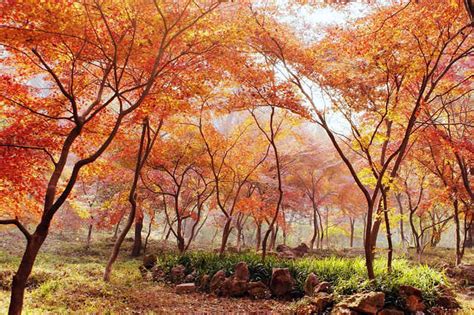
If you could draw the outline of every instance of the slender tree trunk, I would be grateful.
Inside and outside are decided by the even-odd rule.
[[[257,223],[256,226],[256,251],[258,252],[260,250],[261,246],[261,223]]]
[[[399,223],[400,237],[400,244],[402,248],[405,248],[406,244],[406,240],[404,232],[404,224],[403,220],[404,212],[402,203],[401,198],[401,194],[399,193],[396,194],[396,199],[399,207],[400,219]]]
[[[474,224],[470,223],[472,224],[469,224],[468,229],[466,235],[465,247],[467,248],[471,248],[474,247]]]
[[[372,222],[373,208],[373,204],[369,204],[366,218],[365,231],[364,247],[366,264],[367,271],[369,280],[375,279],[373,264],[374,252],[374,245],[375,241],[373,240],[371,230],[372,232]]]
[[[220,252],[219,252],[221,257],[223,256],[225,251],[228,240],[231,230],[231,217],[227,218],[223,231],[221,242]]]
[[[146,254],[147,247],[149,238],[151,234],[153,220],[153,216],[152,218],[151,216],[150,221],[148,225],[148,229],[144,244],[143,249],[143,253]]]
[[[311,250],[314,250],[314,245],[318,236],[318,227],[317,212],[313,202],[313,218],[312,222],[313,226],[313,235],[310,242],[310,246]]]
[[[116,240],[118,236],[120,225],[122,220],[124,216],[124,213],[122,213],[119,220],[116,225],[114,231],[113,240]]]
[[[237,251],[240,252],[241,250],[241,245],[242,231],[241,227],[237,227],[237,231],[236,244]]]
[[[148,123],[147,121],[143,123],[143,127],[141,137],[137,158],[134,177],[131,187],[128,200],[131,206],[130,213],[124,228],[117,239],[115,243],[104,272],[103,280],[107,282],[110,280],[110,276],[112,269],[112,267],[117,258],[122,244],[132,225],[134,221],[137,207],[137,194],[136,190],[138,185],[139,178],[141,170],[151,149],[154,142],[149,140],[145,149],[145,139],[147,135],[148,127]],[[159,132],[159,127],[155,135],[154,140]]]
[[[328,231],[329,227],[329,210],[327,206],[326,208],[325,225],[327,226],[325,227],[326,233],[326,248],[329,249],[329,235]]]
[[[140,255],[142,247],[142,239],[143,219],[143,215],[139,215],[135,220],[135,228],[134,243],[132,249],[131,256],[133,257],[137,257]]]
[[[388,204],[386,191],[382,189],[383,211],[384,215],[384,219],[386,230],[386,234],[388,247],[387,260],[387,271],[390,273],[392,270],[393,250],[393,246],[391,232],[389,217],[388,212]]]
[[[354,242],[354,231],[355,219],[354,219],[350,217],[349,216],[350,224],[350,248],[353,248]]]
[[[94,224],[90,223],[88,228],[88,232],[86,244],[86,251],[89,250],[91,241],[93,226],[93,225]]]
[[[270,249],[273,250],[275,249],[276,243],[277,238],[279,230],[279,227],[278,224],[274,230],[274,233],[272,233],[272,236],[270,244]]]
[[[456,253],[456,260],[455,262],[456,266],[460,265],[462,260],[461,243],[461,231],[460,222],[459,207],[459,203],[456,197],[453,202],[454,210],[455,231],[456,249],[455,247]]]

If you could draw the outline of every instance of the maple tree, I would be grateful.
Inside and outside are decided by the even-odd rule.
[[[283,69],[288,79],[298,88],[309,104],[315,122],[323,128],[366,199],[367,209],[365,244],[366,263],[369,278],[374,279],[373,264],[377,236],[381,223],[385,223],[389,248],[388,268],[390,269],[393,252],[388,212],[387,194],[410,146],[412,135],[420,127],[419,114],[425,107],[436,106],[436,100],[440,95],[447,94],[454,86],[447,83],[449,77],[458,70],[460,62],[473,54],[473,47],[471,41],[472,25],[466,22],[464,12],[458,3],[425,2],[421,4],[412,3],[403,6],[403,10],[393,15],[393,7],[381,8],[360,20],[356,27],[344,31],[339,28],[329,29],[325,38],[312,46],[308,47],[296,39],[289,28],[278,34],[291,34],[283,39],[271,29],[261,23],[261,30],[256,41],[261,53],[272,59],[275,64]],[[337,112],[343,117],[351,130],[350,137],[336,133],[328,119],[329,112]],[[364,158],[366,166],[361,168],[348,158],[345,144]],[[332,108],[319,105],[314,90],[315,86],[320,87],[324,96],[332,102]]]
[[[149,95],[177,74],[167,72],[172,68],[181,67],[198,54],[214,44],[206,42],[206,34],[192,32],[208,14],[217,8],[219,1],[200,6],[195,2],[183,1],[182,5],[168,5],[164,2],[145,2],[133,8],[121,2],[111,1],[100,3],[89,1],[82,3],[62,1],[40,5],[36,1],[8,2],[1,4],[2,33],[0,41],[7,53],[2,63],[13,70],[2,81],[2,100],[8,107],[5,113],[12,120],[2,132],[2,149],[33,150],[47,154],[50,159],[51,172],[41,196],[45,195],[40,222],[31,235],[18,219],[2,220],[3,224],[14,224],[20,228],[27,240],[25,253],[13,281],[9,314],[19,314],[22,308],[25,285],[39,250],[47,236],[51,220],[72,191],[82,168],[98,159],[110,145],[121,126],[123,120],[138,108],[150,101]],[[25,154],[28,163],[22,171],[31,168],[47,167],[42,160],[36,167]],[[67,162],[74,163],[71,174],[64,174]],[[36,134],[21,137],[21,131],[38,130]],[[42,82],[31,87],[28,80],[36,78]],[[31,191],[26,184],[24,193]]]

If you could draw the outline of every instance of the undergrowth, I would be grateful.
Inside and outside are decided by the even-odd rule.
[[[425,265],[415,265],[404,259],[394,259],[393,265],[391,274],[386,271],[386,260],[381,258],[375,260],[375,270],[376,278],[373,282],[368,280],[364,260],[360,258],[331,257],[321,258],[310,257],[293,260],[281,259],[270,255],[263,263],[260,255],[255,253],[235,254],[228,254],[222,257],[215,253],[203,252],[192,252],[180,256],[176,254],[168,254],[160,257],[158,262],[160,266],[169,272],[172,267],[178,264],[184,265],[188,272],[195,270],[199,276],[205,274],[212,275],[222,268],[228,276],[233,273],[234,267],[238,262],[245,261],[248,265],[251,280],[256,281],[260,280],[268,284],[271,278],[272,268],[288,268],[296,282],[297,290],[302,291],[306,279],[309,273],[313,272],[322,281],[330,282],[337,296],[347,295],[360,292],[373,291],[383,291],[386,295],[386,304],[400,305],[398,290],[401,285],[408,285],[413,286],[421,290],[425,301],[427,305],[433,305],[437,297],[441,286],[446,286],[448,282],[444,274]]]

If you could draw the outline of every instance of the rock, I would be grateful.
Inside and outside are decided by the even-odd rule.
[[[145,266],[141,265],[140,267],[139,265],[139,270],[141,275],[142,275],[143,278],[145,278],[148,273],[149,273],[147,268]]]
[[[249,281],[250,275],[247,263],[245,262],[239,262],[235,267],[235,271],[233,277],[238,280],[241,281]]]
[[[459,313],[459,311],[451,309],[447,309],[437,306],[429,309],[429,314],[434,315],[454,315]],[[424,314],[424,312],[418,312],[416,313],[420,313]]]
[[[291,252],[292,250],[289,246],[282,244],[281,244],[277,246],[276,249],[277,252]]]
[[[310,273],[307,278],[304,285],[304,290],[306,295],[311,296],[314,294],[314,290],[317,285],[319,284],[319,280],[315,274],[314,273]]]
[[[464,278],[467,285],[474,285],[474,265],[466,265],[462,264],[457,267],[460,269],[462,277]]]
[[[311,303],[314,307],[313,306],[314,313],[318,314],[322,314],[327,307],[333,302],[333,297],[331,294],[325,293],[318,293],[314,298]]]
[[[382,292],[371,292],[367,293],[362,293],[353,295],[345,299],[337,305],[338,307],[347,308],[352,310],[358,312],[369,314],[377,314],[378,311],[383,308],[385,300],[385,294]]]
[[[211,279],[210,284],[210,291],[216,293],[219,291],[222,286],[223,282],[226,280],[225,273],[223,270],[220,270],[216,272]]]
[[[188,283],[193,282],[195,282],[196,278],[196,272],[194,269],[190,274],[186,275],[184,281]]]
[[[460,308],[460,304],[457,301],[454,296],[448,294],[444,294],[439,297],[438,297],[436,301],[436,305],[445,309],[456,309]]]
[[[317,314],[317,310],[315,305],[311,304],[309,297],[304,297],[303,299],[299,301],[296,305],[296,309],[292,312],[292,314],[297,315],[302,315]]]
[[[205,274],[200,278],[199,283],[199,289],[203,291],[205,291],[209,288],[210,280],[211,282],[211,277],[209,275]]]
[[[184,283],[182,284],[178,284],[175,289],[176,289],[176,293],[179,294],[188,293],[192,293],[196,291],[196,287],[194,283]]]
[[[392,308],[385,308],[383,309],[376,314],[378,315],[404,315],[404,312],[400,310]]]
[[[321,282],[317,285],[316,286],[313,291],[313,294],[321,292],[325,292],[330,293],[332,291],[330,283],[328,282],[322,281],[324,282]]]
[[[283,259],[293,259],[297,257],[293,252],[294,251],[282,251],[284,252],[279,252],[277,253],[277,257]]]
[[[176,283],[182,282],[185,276],[185,266],[181,265],[177,265],[171,269],[171,280]]]
[[[156,265],[157,261],[157,256],[153,254],[148,254],[150,255],[145,255],[143,259],[143,265],[146,269],[150,270]]]
[[[273,295],[280,297],[286,295],[293,289],[294,281],[290,273],[288,268],[273,268],[272,273],[270,284],[270,289]]]
[[[330,314],[335,315],[357,315],[361,313],[352,310],[348,308],[346,308],[342,306],[337,306],[332,309]]]
[[[302,243],[296,247],[292,250],[295,255],[299,257],[301,257],[308,253],[309,251],[309,247],[304,243]]]
[[[164,281],[166,277],[166,272],[160,267],[158,266],[156,266],[152,268],[151,271],[153,281]]]
[[[249,296],[255,299],[267,299],[271,297],[271,293],[267,286],[262,282],[261,281],[258,281],[254,282],[249,282],[248,285],[247,292]]]
[[[407,311],[415,313],[419,311],[423,312],[426,308],[423,302],[422,296],[422,292],[418,289],[414,287],[405,285],[401,285],[399,289],[399,294],[402,299],[404,303],[405,308]]]
[[[228,246],[226,250],[227,250],[228,253],[239,253],[239,251],[237,247],[233,246]]]
[[[221,291],[221,294],[225,296],[239,297],[244,295],[247,292],[248,288],[248,282],[246,281],[242,281],[232,277],[226,279],[223,283]]]

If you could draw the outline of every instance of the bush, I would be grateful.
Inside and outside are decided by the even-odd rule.
[[[262,263],[261,256],[255,253],[233,254],[227,254],[222,257],[215,253],[203,252],[190,252],[180,256],[176,254],[168,254],[160,257],[158,263],[168,274],[170,269],[177,264],[185,265],[187,274],[194,270],[200,275],[207,274],[212,276],[216,272],[222,269],[230,276],[233,272],[235,264],[244,260],[248,265],[251,281],[260,280],[268,284],[271,277],[272,268],[276,267],[289,269],[296,282],[297,290],[303,293],[303,285],[309,273],[314,272],[321,281],[326,281],[332,284],[336,297],[366,291],[381,291],[385,293],[387,304],[400,305],[398,290],[401,285],[411,285],[421,290],[427,305],[433,305],[439,293],[439,287],[448,285],[444,274],[424,265],[415,265],[404,259],[397,259],[393,261],[393,271],[389,274],[386,270],[386,260],[381,258],[375,261],[375,271],[376,277],[375,281],[369,281],[366,274],[365,261],[361,258],[349,258],[337,257],[319,258],[309,257],[293,260],[281,259],[273,256],[267,257],[266,261]]]

